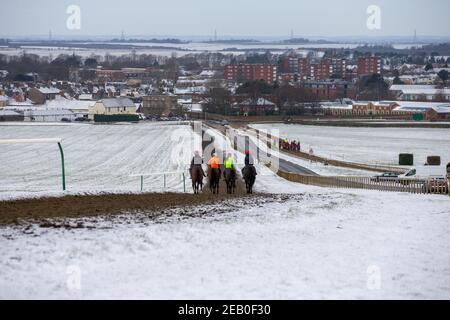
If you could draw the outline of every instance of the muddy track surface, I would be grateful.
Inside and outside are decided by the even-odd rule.
[[[262,194],[258,194],[248,195],[240,193],[233,195],[229,195],[223,194],[223,188],[221,184],[222,194],[214,195],[209,192],[205,192],[198,195],[173,193],[155,194],[115,194],[93,195],[79,195],[60,197],[29,199],[24,199],[12,201],[6,201],[0,202],[0,226],[27,223],[27,221],[41,221],[46,219],[63,218],[73,218],[103,216],[112,216],[126,213],[131,214],[138,212],[149,212],[153,215],[160,215],[164,210],[176,208],[194,207],[198,206],[211,205],[227,201],[232,203],[239,200],[251,199],[256,202],[260,199],[272,198],[272,195]]]

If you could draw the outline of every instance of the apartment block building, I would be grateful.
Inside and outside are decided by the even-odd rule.
[[[333,75],[341,79],[343,79],[346,77],[346,73],[347,63],[346,59],[342,59],[334,58],[330,60],[332,68],[332,75]]]
[[[330,79],[331,76],[333,71],[331,61],[330,59],[323,59],[319,62],[311,65],[310,68],[310,79],[313,80],[323,80]]]
[[[244,82],[247,81],[263,80],[268,83],[274,83],[277,79],[277,66],[272,64],[236,64],[225,66],[224,73],[224,77],[226,81]]]
[[[378,57],[359,57],[357,63],[358,70],[357,72],[358,76],[362,76],[374,74],[381,74],[381,59]]]

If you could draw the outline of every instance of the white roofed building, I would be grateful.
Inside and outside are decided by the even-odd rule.
[[[393,85],[390,87],[390,91],[394,92],[399,100],[406,101],[434,101],[441,102],[450,101],[450,88],[439,88],[433,85]]]
[[[95,115],[136,115],[136,106],[133,101],[128,98],[121,97],[117,98],[109,98],[97,101],[93,106],[89,107],[89,118],[93,120]]]

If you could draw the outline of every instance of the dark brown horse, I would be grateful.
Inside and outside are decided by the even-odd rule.
[[[242,169],[242,173],[246,184],[246,189],[248,194],[254,193],[253,192],[253,188],[255,181],[257,173],[255,167],[251,165],[247,166],[246,166]]]
[[[214,194],[218,194],[219,192],[219,184],[221,176],[221,170],[219,169],[214,169],[210,168],[208,172],[209,183],[209,187],[212,193]]]
[[[202,192],[203,188],[203,173],[204,175],[202,168],[199,166],[195,166],[191,168],[192,187],[193,189],[195,194],[198,194],[201,189]]]
[[[225,169],[224,174],[224,176],[227,188],[227,193],[229,194],[233,194],[235,193],[236,185],[236,171],[233,169]]]

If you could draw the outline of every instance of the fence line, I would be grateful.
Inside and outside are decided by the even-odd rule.
[[[180,175],[183,183],[183,192],[186,193],[186,175],[185,171],[173,171],[171,172],[167,172],[149,173],[145,173],[131,174],[130,177],[139,177],[140,179],[140,191],[142,192],[144,189],[144,179],[145,177],[158,176],[162,176],[163,178],[163,188],[166,189],[167,187],[167,176],[170,175]]]
[[[417,194],[448,194],[448,187],[444,180],[438,179],[395,179],[397,178],[378,180],[372,177],[342,176],[333,177],[331,176],[313,176],[305,175],[278,170],[277,174],[288,181],[323,187],[333,187],[349,189],[357,189],[374,190],[390,192],[403,192]]]

